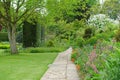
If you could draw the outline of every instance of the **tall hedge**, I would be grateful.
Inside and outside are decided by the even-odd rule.
[[[26,21],[25,20],[23,27],[23,47],[35,47],[36,45],[36,38],[37,40],[36,35],[36,24],[34,23],[35,24],[31,23],[30,23]]]
[[[39,24],[37,24],[37,29],[36,27],[37,31],[36,29],[37,42],[37,46],[43,46],[45,42],[45,27],[43,25]]]
[[[8,33],[6,32],[0,32],[0,41],[8,41]]]

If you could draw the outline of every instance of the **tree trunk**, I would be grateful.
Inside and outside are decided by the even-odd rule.
[[[18,54],[18,52],[16,44],[16,25],[15,24],[10,26],[9,24],[8,31],[8,36],[10,45],[11,53],[12,54]]]

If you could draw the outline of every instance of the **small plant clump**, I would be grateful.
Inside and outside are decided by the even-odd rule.
[[[117,42],[120,42],[120,29],[119,29],[116,34],[115,37]]]

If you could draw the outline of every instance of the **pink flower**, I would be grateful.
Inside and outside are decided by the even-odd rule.
[[[91,66],[94,71],[94,72],[98,73],[98,71],[95,65],[93,64],[89,65]]]
[[[90,62],[93,62],[94,60],[97,56],[96,51],[94,50],[90,53],[89,57],[88,57]]]

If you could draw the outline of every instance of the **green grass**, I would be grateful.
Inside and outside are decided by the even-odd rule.
[[[51,64],[57,55],[56,53],[38,53],[34,54],[26,53],[22,53],[18,55],[0,55],[0,80],[40,80],[40,79],[48,68],[48,65]]]

